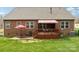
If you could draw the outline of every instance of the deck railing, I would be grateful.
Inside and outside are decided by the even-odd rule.
[[[45,37],[45,35],[50,36],[54,36],[55,35],[56,36],[57,34],[57,37],[60,32],[58,29],[52,29],[54,30],[50,29],[45,29],[41,30],[43,29],[37,29],[39,30],[34,30],[33,35],[33,37],[39,37],[44,35]]]
[[[57,29],[38,29],[38,32],[59,32],[59,30]]]

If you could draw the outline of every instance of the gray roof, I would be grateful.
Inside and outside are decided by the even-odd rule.
[[[17,7],[8,14],[3,18],[7,20],[12,19],[74,19],[74,17],[69,13],[71,12],[68,12],[65,8],[61,7],[51,7],[53,8],[47,7]]]

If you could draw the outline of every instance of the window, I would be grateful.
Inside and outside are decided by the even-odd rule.
[[[64,22],[61,22],[61,29],[64,29]]]
[[[5,21],[5,29],[10,29],[11,28],[11,24],[10,21]]]
[[[46,29],[46,24],[38,24],[38,28],[41,29]]]
[[[65,22],[65,28],[68,28],[69,26],[69,22]]]
[[[55,29],[55,24],[51,24],[45,23],[39,23],[38,26],[38,30],[41,31],[51,32],[52,31]]]
[[[43,24],[38,24],[38,28],[41,29],[54,29],[55,28],[55,24],[45,24],[41,23]]]
[[[29,28],[34,28],[34,22],[33,21],[29,21],[27,22],[26,23],[26,27]]]
[[[16,26],[21,25],[21,21],[16,21]]]
[[[44,24],[40,24],[42,25],[42,29],[45,29],[46,27],[46,25]]]
[[[69,28],[69,22],[67,21],[62,21],[61,24],[61,29],[64,29]]]

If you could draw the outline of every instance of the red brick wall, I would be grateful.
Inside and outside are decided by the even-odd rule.
[[[22,33],[24,33],[30,30],[31,31],[33,31],[38,28],[37,25],[37,21],[34,21],[34,25],[35,25],[33,29],[27,29],[21,30],[23,31],[16,29],[15,30],[16,24],[16,22],[19,21],[19,20],[15,20],[17,21],[13,20],[9,22],[11,22],[11,29],[5,29],[4,27],[4,36],[10,37],[19,36],[21,31],[21,34]],[[27,22],[29,20],[20,20],[22,23],[24,26],[26,21]],[[31,21],[33,21],[32,19]],[[4,22],[6,22],[5,20]],[[9,21],[9,20],[8,19],[8,21]],[[25,35],[24,34],[24,36],[25,36]]]
[[[11,20],[11,28],[12,29],[5,29],[4,27],[4,35],[8,37],[10,37],[19,36],[19,35],[21,31],[14,28],[15,26],[16,28],[16,21],[21,21],[24,26],[25,24],[25,22],[28,21],[32,21],[34,20]],[[56,25],[56,29],[59,29],[61,33],[62,32],[64,35],[68,35],[69,32],[73,30],[74,30],[74,20],[72,20],[70,21],[69,19],[70,25],[71,26],[67,29],[61,30],[60,26],[61,20],[58,20],[58,23]],[[34,29],[30,29],[22,30],[23,34],[24,33],[30,30],[31,32],[32,30],[33,34],[36,32],[34,31],[38,29],[38,24],[36,19],[34,22],[35,22],[34,25],[35,23],[35,28]],[[9,21],[10,21],[10,20],[6,20],[3,22]],[[26,36],[25,34],[24,36]],[[32,36],[33,36],[33,35],[32,34]]]
[[[62,30],[61,31],[60,25],[61,21],[58,21],[58,24],[56,24],[56,28],[58,28],[62,34],[63,32],[64,35],[68,35],[70,31],[73,31],[74,29],[74,20],[68,20],[70,21],[66,20],[67,21],[69,22],[69,28]]]

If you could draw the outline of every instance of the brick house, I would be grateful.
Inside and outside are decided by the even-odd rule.
[[[79,28],[79,18],[76,17],[74,22],[75,24],[74,28],[75,26],[75,28]]]
[[[0,29],[3,29],[3,23],[2,16],[0,16]]]
[[[70,32],[74,30],[74,18],[65,8],[61,7],[18,7],[16,8],[11,12],[4,17],[4,35],[8,37],[20,36],[21,35],[23,37],[27,37],[42,38],[55,38],[59,37],[60,34],[67,35],[69,35]],[[17,27],[18,25],[22,25],[26,26],[26,29],[21,30],[15,29],[16,25]]]

